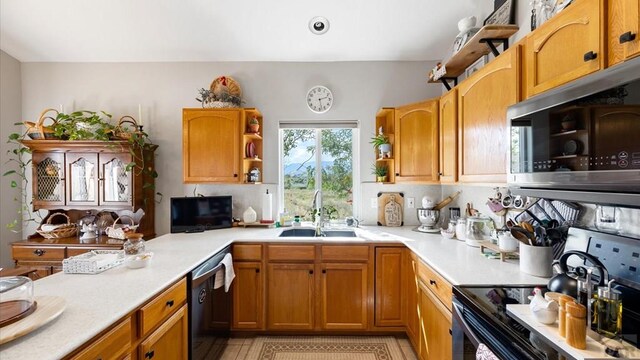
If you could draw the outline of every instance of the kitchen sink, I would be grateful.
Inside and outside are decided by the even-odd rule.
[[[291,229],[283,230],[279,236],[280,237],[315,237],[316,235],[315,229],[301,228],[303,229]],[[322,233],[324,237],[357,237],[355,231],[351,230],[323,230]]]

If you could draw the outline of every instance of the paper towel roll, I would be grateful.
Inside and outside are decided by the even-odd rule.
[[[263,194],[262,207],[262,220],[272,221],[273,220],[272,216],[272,209],[273,201],[272,194],[269,193],[268,188],[265,194]]]

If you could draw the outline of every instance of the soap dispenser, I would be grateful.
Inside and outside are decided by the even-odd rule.
[[[607,286],[602,286],[598,287],[598,294],[596,306],[597,326],[597,331],[598,333],[607,337],[614,338],[620,334],[622,326],[622,304],[620,291],[610,288],[615,279],[613,279],[608,282]]]

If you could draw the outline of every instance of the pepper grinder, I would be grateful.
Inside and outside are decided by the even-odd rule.
[[[586,307],[580,304],[572,302],[568,302],[566,305],[566,340],[567,344],[577,349],[586,349],[586,317],[587,311]]]
[[[621,293],[617,290],[610,288],[615,279],[613,279],[608,282],[607,286],[602,286],[598,287],[598,297],[596,305],[597,317],[597,332],[607,337],[614,338],[621,332],[622,308],[622,302],[620,298]]]

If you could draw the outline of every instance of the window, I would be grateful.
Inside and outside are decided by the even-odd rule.
[[[312,209],[313,197],[316,190],[321,190],[324,219],[343,219],[347,216],[354,216],[354,174],[358,174],[353,163],[357,131],[353,123],[333,123],[328,127],[321,127],[317,124],[295,123],[281,123],[281,192],[281,208],[285,209],[292,215],[300,215],[306,221],[312,221]]]

